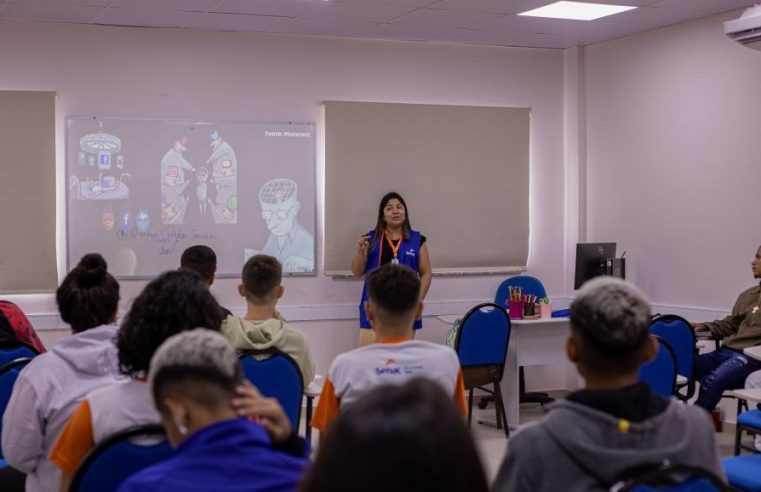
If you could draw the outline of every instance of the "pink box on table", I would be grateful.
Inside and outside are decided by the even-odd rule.
[[[523,313],[523,303],[520,301],[516,301],[510,300],[508,302],[509,318],[513,320],[517,320],[522,319]]]
[[[540,310],[541,318],[544,319],[548,319],[552,318],[552,309],[551,304],[547,303],[544,303],[540,304]]]

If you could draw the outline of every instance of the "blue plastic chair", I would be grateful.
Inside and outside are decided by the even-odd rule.
[[[546,296],[546,291],[541,281],[534,277],[530,276],[521,275],[508,278],[500,284],[495,295],[495,303],[505,308],[506,308],[509,297],[509,291],[511,287],[517,287],[521,288],[525,294],[536,295],[538,300],[539,299]]]
[[[541,281],[533,276],[520,275],[508,278],[499,285],[495,298],[495,303],[501,306],[506,307],[509,296],[509,289],[512,287],[520,287],[526,295],[536,295],[538,300],[546,296],[546,290]],[[519,394],[521,403],[538,403],[542,405],[548,404],[554,401],[547,393],[539,392],[525,392],[525,379],[522,365],[519,369]],[[553,317],[556,317],[555,312],[553,312]]]
[[[682,492],[730,492],[734,490],[726,484],[721,478],[711,471],[700,467],[681,465],[673,465],[669,463],[665,463],[656,467],[640,470],[628,475],[628,477],[620,481],[610,488],[610,492],[655,492],[659,491]]]
[[[470,427],[472,416],[473,390],[478,387],[494,395],[498,428],[504,428],[506,438],[510,435],[500,385],[504,372],[511,328],[510,320],[504,308],[495,303],[484,303],[476,306],[466,313],[456,337],[455,346],[461,365],[465,387],[468,391],[468,411],[467,420]],[[491,390],[484,386],[493,385]]]
[[[20,372],[32,359],[31,357],[23,357],[7,362],[0,367],[0,435],[2,432],[2,417],[9,402],[12,392],[13,387]],[[2,450],[0,447],[0,468],[7,466],[3,458]]]
[[[668,342],[661,338],[656,336],[659,343],[659,348],[656,356],[654,360],[641,366],[640,369],[639,380],[648,383],[655,394],[665,397],[670,397],[674,395],[676,391],[677,362],[674,351]]]
[[[73,476],[69,492],[109,492],[117,490],[127,478],[143,469],[168,459],[172,456],[172,449],[165,437],[165,430],[159,425],[145,425],[131,428],[113,435],[94,447],[84,459]]]
[[[302,376],[298,364],[288,355],[278,350],[269,350],[265,351],[245,351],[240,354],[240,361],[245,376],[259,391],[263,395],[277,399],[290,419],[294,430],[299,428],[304,386]],[[256,356],[268,356],[262,359],[257,359]]]
[[[7,340],[0,342],[0,366],[17,359],[24,358],[32,358],[40,354],[34,347],[23,342]]]
[[[753,453],[758,453],[754,446],[749,446],[742,444],[742,433],[746,432],[754,436],[760,434],[761,434],[761,410],[755,409],[737,414],[734,453],[735,457],[740,454],[740,450],[744,449]]]
[[[761,492],[761,454],[754,454],[741,456],[725,458],[722,463],[729,483],[731,486],[746,492]]]
[[[656,317],[651,321],[650,330],[652,334],[660,337],[668,343],[674,351],[677,362],[677,373],[688,380],[684,385],[678,385],[676,396],[681,400],[686,401],[693,397],[696,390],[696,381],[694,375],[694,364],[697,351],[695,334],[689,322],[677,315],[661,315]],[[686,394],[678,393],[680,388],[686,388]]]

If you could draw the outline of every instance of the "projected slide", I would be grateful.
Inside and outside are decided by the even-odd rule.
[[[218,275],[238,275],[245,259],[260,252],[275,256],[283,263],[286,274],[315,274],[315,224],[314,125],[283,123],[218,123],[169,120],[67,118],[67,154],[68,214],[67,232],[69,265],[74,265],[83,254],[94,251],[103,254],[113,271],[121,277],[153,276],[165,270],[177,268],[182,251],[191,244],[207,244],[218,254]]]

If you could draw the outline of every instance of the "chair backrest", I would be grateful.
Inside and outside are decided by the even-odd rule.
[[[32,358],[40,354],[39,352],[32,346],[23,342],[17,341],[3,340],[5,341],[0,341],[0,366],[1,366],[11,361],[21,358]]]
[[[277,350],[268,350],[266,351],[247,351],[240,354],[241,365],[245,376],[263,395],[276,398],[280,403],[291,421],[293,428],[298,430],[300,418],[304,385],[301,373],[297,364],[289,355]],[[258,358],[254,356],[268,356],[265,358]]]
[[[651,362],[644,364],[640,367],[639,380],[648,383],[655,394],[666,397],[669,397],[675,394],[676,390],[677,363],[675,354],[669,343],[661,338],[656,336],[659,346],[656,356]]]
[[[540,280],[531,276],[521,275],[508,278],[501,283],[498,288],[495,297],[495,303],[503,307],[507,305],[507,301],[509,297],[509,291],[510,287],[518,287],[522,288],[524,293],[527,294],[536,295],[538,300],[539,299],[546,296],[546,291]]]
[[[462,366],[499,365],[501,378],[507,353],[511,327],[510,319],[504,308],[497,304],[491,303],[483,303],[472,308],[464,317],[456,338],[454,348],[457,353]]]
[[[682,492],[730,492],[734,490],[724,482],[721,478],[711,471],[701,467],[682,465],[676,465],[667,463],[653,467],[649,467],[627,474],[611,488],[609,492],[655,492],[659,491]]]
[[[95,446],[84,459],[73,476],[69,492],[109,492],[117,490],[127,478],[143,469],[170,458],[173,450],[167,441],[163,427],[154,424],[134,427],[117,433]]]
[[[674,351],[676,357],[678,374],[682,375],[690,381],[694,381],[694,363],[696,351],[696,340],[694,332],[691,327],[689,322],[678,316],[669,314],[657,316],[651,321],[650,330],[652,334],[660,337],[668,343]]]
[[[2,417],[9,402],[15,382],[19,374],[25,365],[29,363],[32,359],[30,356],[25,358],[19,358],[6,363],[0,367],[0,435],[2,432]],[[0,459],[3,459],[2,449],[0,449]]]

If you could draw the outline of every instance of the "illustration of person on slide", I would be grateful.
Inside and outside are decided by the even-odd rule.
[[[312,234],[297,222],[297,216],[300,209],[300,204],[297,194],[297,184],[292,180],[285,178],[276,178],[265,183],[260,190],[259,199],[262,209],[262,217],[265,221],[271,234],[261,251],[246,248],[243,256],[247,258],[261,252],[275,257],[282,263],[284,272],[308,272],[314,270],[314,242]]]
[[[206,163],[212,167],[211,182],[215,185],[216,194],[211,207],[213,219],[218,224],[232,224],[237,223],[237,158],[235,152],[228,142],[223,140],[218,131],[214,130],[210,135],[212,152]]]
[[[162,209],[162,224],[179,224],[183,223],[189,199],[185,192],[190,180],[185,180],[185,170],[195,171],[194,167],[184,158],[183,152],[187,151],[186,145],[188,141],[187,136],[181,136],[166,153],[161,161],[161,187]]]
[[[201,218],[206,217],[209,199],[208,198],[208,186],[209,172],[206,167],[200,167],[196,172],[196,178],[198,182],[196,189],[196,194],[199,205],[199,213]]]

